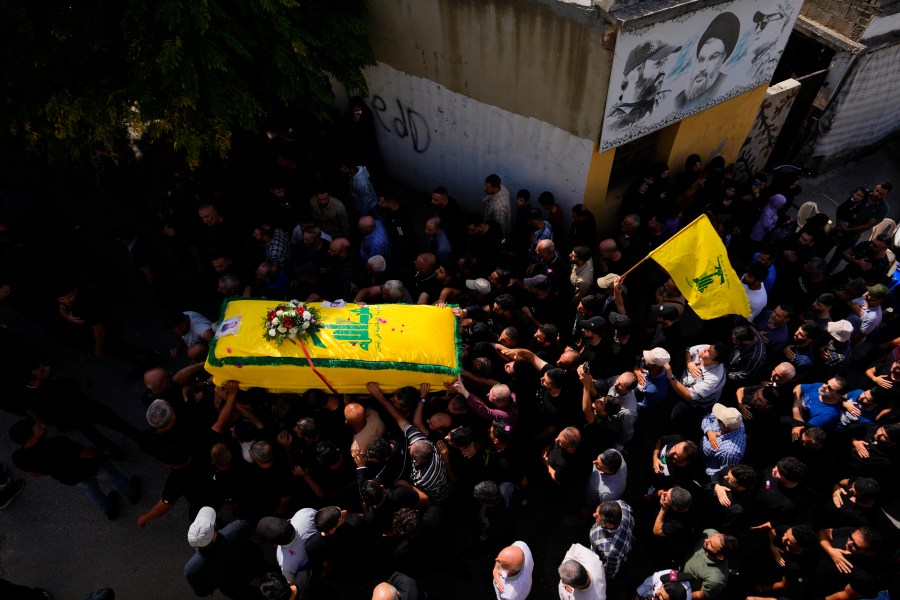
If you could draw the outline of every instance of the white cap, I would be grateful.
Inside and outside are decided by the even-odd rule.
[[[742,424],[742,415],[738,409],[726,406],[720,403],[715,403],[712,409],[712,414],[726,426],[729,431],[738,429]]]
[[[215,533],[215,524],[217,513],[213,508],[207,506],[200,509],[194,521],[191,525],[188,532],[188,541],[191,547],[204,547],[208,545],[213,541]]]
[[[827,326],[827,331],[832,337],[841,342],[846,342],[850,340],[853,332],[853,326],[848,320],[841,320],[834,322],[829,322]]]
[[[660,347],[657,347],[650,350],[643,351],[643,359],[646,364],[664,367],[666,365],[670,363],[671,358],[669,353],[664,349]]]
[[[467,279],[465,282],[467,288],[474,290],[482,294],[489,294],[491,291],[491,286],[490,282],[486,279],[482,278],[471,280],[473,279]]]

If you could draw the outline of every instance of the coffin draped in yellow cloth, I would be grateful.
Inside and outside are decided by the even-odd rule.
[[[269,309],[279,305],[277,300],[226,300],[217,339],[211,343],[206,368],[217,385],[229,380],[239,380],[242,388],[261,387],[277,392],[302,392],[310,388],[329,389],[324,380],[336,391],[342,393],[366,393],[366,383],[376,381],[386,390],[424,383],[437,387],[456,378],[460,370],[458,329],[456,319],[450,308],[418,305],[365,305],[348,304],[343,308],[330,308],[318,303],[307,304],[318,312],[322,327],[317,333],[305,337],[303,343],[309,355],[308,361],[299,340],[285,340],[280,346],[265,339],[263,323]],[[229,325],[231,333],[221,334]]]

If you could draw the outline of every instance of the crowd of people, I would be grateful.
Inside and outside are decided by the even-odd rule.
[[[8,433],[18,449],[9,459],[19,470],[80,488],[110,520],[118,517],[121,498],[135,504],[150,493],[155,502],[137,518],[137,527],[152,527],[154,519],[185,519],[186,540],[197,550],[183,572],[197,597],[219,592],[233,599],[337,598],[349,588],[377,600],[443,597],[434,577],[453,578],[464,563],[483,575],[485,598],[520,599],[528,597],[693,599],[718,598],[872,598],[885,589],[897,594],[897,463],[900,450],[900,332],[891,312],[891,232],[871,233],[887,213],[888,182],[855,190],[834,216],[813,216],[800,227],[790,216],[803,197],[794,172],[740,182],[720,157],[704,167],[694,155],[671,182],[667,165],[657,165],[627,188],[617,224],[598,223],[589,208],[576,204],[567,223],[552,193],[509,192],[497,175],[485,176],[480,211],[469,212],[441,185],[413,212],[362,165],[381,165],[375,154],[341,165],[345,187],[299,177],[298,158],[286,143],[263,200],[239,213],[214,194],[192,205],[166,205],[152,240],[125,226],[115,231],[151,297],[167,312],[166,327],[181,340],[168,356],[144,348],[117,328],[110,312],[75,281],[56,281],[53,333],[64,345],[125,360],[143,380],[147,423],[140,429],[85,393],[83,380],[55,376],[39,359],[20,358],[1,408],[21,416]],[[223,299],[233,297],[423,304],[447,307],[458,319],[462,353],[461,374],[441,390],[422,385],[383,390],[374,370],[367,394],[347,397],[313,389],[296,396],[211,381],[203,366]],[[749,299],[751,316],[699,320],[668,273],[643,258],[702,213],[716,225]],[[97,429],[98,425],[124,434],[170,470],[162,490],[148,490],[112,464],[124,451]],[[154,249],[162,246],[191,278],[192,294],[176,288]],[[11,503],[24,484],[1,471],[0,509]],[[4,227],[4,258],[11,261],[24,250]],[[4,263],[4,300],[17,285],[14,261]],[[523,527],[520,516],[537,505],[543,522]],[[548,556],[546,539],[564,540],[568,551]],[[347,129],[368,116],[363,105],[353,108]],[[84,447],[65,433],[82,432],[95,447]],[[187,366],[167,370],[172,357]]]

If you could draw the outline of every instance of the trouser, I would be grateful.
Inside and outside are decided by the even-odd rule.
[[[129,479],[107,460],[103,458],[95,475],[76,484],[85,494],[88,498],[104,512],[108,512],[114,505],[107,494],[103,492],[100,486],[101,479],[106,485],[111,486],[126,498],[132,496],[135,491]]]

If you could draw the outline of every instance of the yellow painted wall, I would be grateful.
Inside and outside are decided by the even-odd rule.
[[[607,192],[616,149],[612,149],[602,153],[598,153],[599,143],[595,143],[584,194],[584,206],[592,211],[597,219],[598,223],[603,223],[615,217],[618,207],[618,202],[613,203],[607,202]]]
[[[688,155],[699,154],[704,165],[715,156],[721,155],[728,164],[735,161],[759,110],[769,85],[763,85],[692,116],[674,125],[668,127],[661,132],[657,145],[657,160],[666,162],[674,173],[680,172]]]

